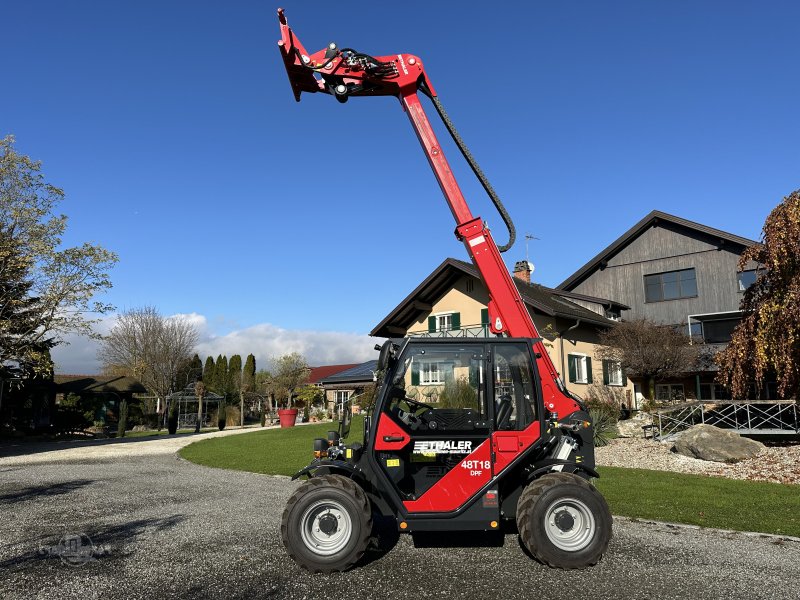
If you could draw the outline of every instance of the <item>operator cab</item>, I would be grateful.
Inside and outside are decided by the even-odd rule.
[[[403,500],[416,500],[476,449],[486,442],[494,431],[522,431],[539,420],[541,413],[538,374],[533,367],[532,346],[534,339],[492,338],[469,340],[410,338],[400,346],[388,340],[381,350],[386,375],[372,423],[375,430],[374,446],[380,467]],[[481,479],[492,478],[491,465],[481,465]],[[388,344],[393,344],[392,350],[383,351]]]

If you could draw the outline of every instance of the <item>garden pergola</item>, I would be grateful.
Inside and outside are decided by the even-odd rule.
[[[195,387],[196,383],[191,383],[185,388],[168,396],[167,415],[173,402],[178,402],[178,429],[194,429],[197,423],[198,413],[198,398],[195,392]],[[207,390],[203,395],[203,399],[202,414],[200,426],[207,426],[209,422],[210,405],[213,404],[216,411],[224,397]]]

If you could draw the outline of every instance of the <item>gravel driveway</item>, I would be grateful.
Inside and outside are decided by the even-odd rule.
[[[526,557],[514,535],[506,535],[504,547],[462,548],[415,548],[406,535],[389,553],[370,555],[367,564],[348,573],[314,577],[298,569],[285,554],[279,540],[278,525],[284,502],[297,484],[282,478],[213,469],[188,463],[171,452],[138,454],[132,442],[125,455],[66,461],[46,460],[0,459],[0,596],[3,600],[41,598],[117,599],[184,598],[326,598],[541,598],[574,597],[605,599],[726,598],[787,598],[796,593],[796,566],[800,560],[800,543],[746,535],[682,529],[615,519],[613,544],[599,566],[580,572],[551,571]],[[83,549],[93,542],[96,556],[68,554],[77,566],[67,564],[55,553],[64,534],[82,534]]]

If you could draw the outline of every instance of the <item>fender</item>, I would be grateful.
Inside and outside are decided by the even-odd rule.
[[[561,465],[565,466],[574,467],[576,471],[583,471],[592,477],[600,479],[600,475],[595,469],[583,464],[574,462],[558,460],[541,461],[548,463],[529,474],[526,484],[551,471],[552,467]]]
[[[296,473],[291,479],[293,481],[304,476],[309,479],[329,474],[336,474],[350,478],[360,486],[364,491],[376,510],[382,515],[394,517],[397,511],[389,505],[380,493],[377,493],[364,472],[349,463],[327,459],[315,459],[307,466]]]
[[[363,474],[351,464],[340,461],[335,461],[327,459],[315,459],[310,464],[293,475],[290,479],[293,481],[303,476],[309,478],[330,474],[337,474],[345,476],[355,480],[363,480]]]

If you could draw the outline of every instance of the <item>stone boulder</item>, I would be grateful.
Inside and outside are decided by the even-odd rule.
[[[734,431],[722,429],[709,425],[696,425],[678,435],[675,440],[673,450],[679,454],[689,457],[709,461],[725,463],[736,463],[746,459],[755,457],[765,448],[762,443],[742,437]]]
[[[617,425],[618,437],[625,438],[641,438],[643,435],[643,427],[652,424],[652,417],[648,414],[644,412],[639,412],[629,419],[618,421]]]

